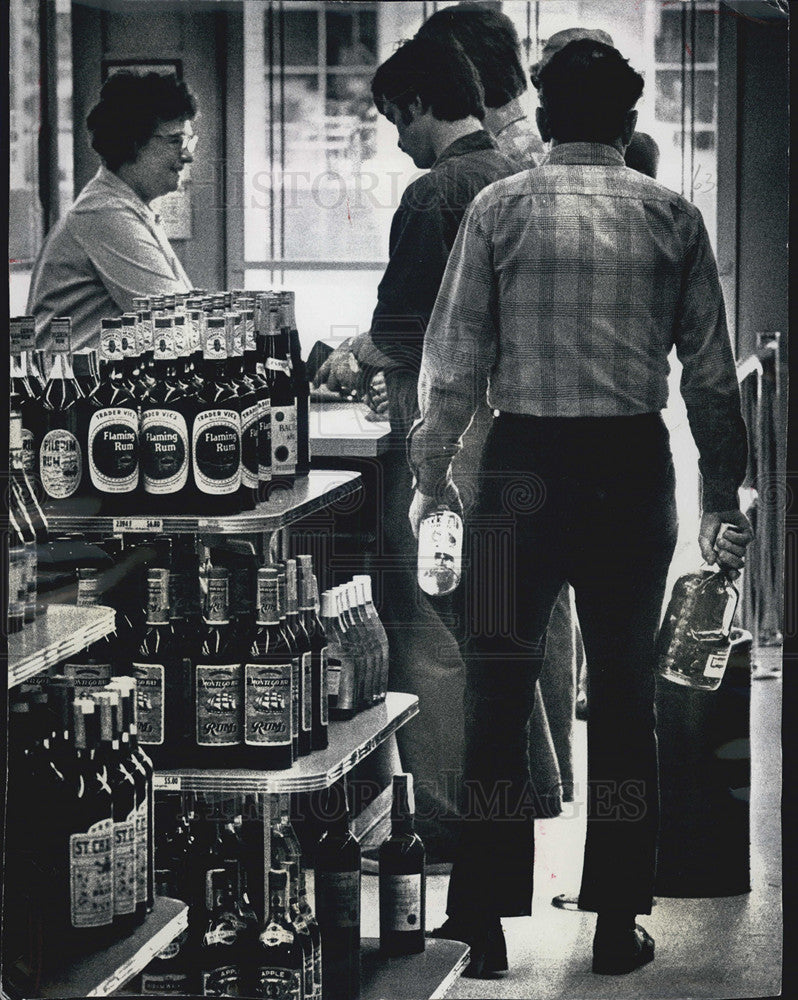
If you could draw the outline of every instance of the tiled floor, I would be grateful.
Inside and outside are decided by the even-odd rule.
[[[594,915],[554,908],[550,899],[560,893],[573,893],[578,889],[585,824],[581,803],[572,804],[567,815],[536,823],[536,892],[532,916],[504,920],[511,972],[492,981],[459,979],[448,995],[457,998],[521,998],[579,1000],[614,998],[677,1000],[771,996],[779,994],[781,970],[781,840],[780,817],[781,773],[781,679],[754,680],[752,691],[751,893],[722,899],[675,899],[659,897],[652,913],[642,921],[656,940],[656,961],[629,976],[595,977],[589,969]],[[427,925],[432,928],[445,920],[446,876],[428,878]],[[364,877],[363,936],[378,936],[377,878]],[[578,722],[576,754],[584,786],[585,725]],[[763,650],[757,661],[780,660],[781,650]]]

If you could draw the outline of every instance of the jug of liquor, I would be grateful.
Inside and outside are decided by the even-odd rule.
[[[441,596],[453,592],[461,580],[462,561],[463,524],[460,515],[442,505],[422,520],[419,527],[418,544],[418,568],[417,577],[419,588],[431,596]]]
[[[713,691],[720,687],[732,647],[731,628],[739,597],[738,592],[724,571],[705,568],[696,573],[687,574],[677,580],[660,630],[657,648],[659,673],[668,680],[699,690]]]

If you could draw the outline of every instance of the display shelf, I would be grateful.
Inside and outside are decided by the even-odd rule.
[[[141,926],[128,936],[46,975],[36,984],[24,987],[12,987],[14,996],[34,1000],[38,998],[76,998],[109,996],[144,969],[152,959],[188,927],[188,908],[184,902],[164,897],[156,897],[154,908]]]
[[[8,688],[21,684],[42,671],[75,654],[112,632],[115,626],[115,613],[112,608],[103,606],[82,607],[51,605],[42,616],[8,639]]]
[[[365,938],[361,942],[361,983],[360,1000],[420,1000],[424,998],[434,999],[445,997],[468,963],[470,950],[465,943],[441,939],[427,939],[424,953],[393,958],[387,958],[379,953],[379,939]]]
[[[233,514],[206,516],[199,514],[131,514],[125,517],[114,517],[99,514],[100,500],[92,496],[49,504],[45,509],[51,532],[78,531],[85,533],[194,533],[240,535],[276,531],[335,502],[361,488],[360,473],[340,470],[311,470],[308,476],[297,480],[291,489],[281,490],[254,510]]]
[[[328,787],[338,780],[418,712],[418,698],[414,695],[390,692],[383,703],[360,713],[350,720],[331,722],[329,728],[329,746],[299,759],[290,769],[271,771],[248,769],[173,769],[159,770],[155,777],[155,789],[162,790],[202,792],[287,794],[312,791]]]
[[[366,416],[372,412],[364,403],[335,402],[326,404],[310,403],[310,436],[311,454],[313,458],[362,458],[375,457],[387,450],[390,437],[390,423],[386,420],[371,420]]]

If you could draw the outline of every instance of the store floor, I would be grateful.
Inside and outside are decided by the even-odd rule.
[[[677,899],[658,897],[652,914],[642,921],[656,941],[656,961],[631,975],[615,977],[594,976],[590,970],[594,915],[554,908],[550,899],[560,893],[575,894],[579,884],[585,827],[584,805],[572,802],[566,815],[536,823],[535,897],[532,917],[504,919],[510,970],[504,977],[490,980],[458,979],[447,996],[455,998],[521,998],[579,1000],[594,998],[622,998],[672,1000],[774,996],[780,992],[782,935],[780,798],[781,794],[781,677],[753,681],[752,688],[751,892],[741,896],[711,899]],[[447,876],[432,876],[427,881],[427,927],[436,927],[445,919]],[[363,877],[363,936],[378,936],[377,877]],[[585,787],[586,724],[577,722],[576,753],[578,787]],[[781,649],[766,649],[755,659],[762,669],[780,662]]]

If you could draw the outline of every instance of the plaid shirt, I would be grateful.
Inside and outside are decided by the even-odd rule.
[[[426,333],[419,385],[420,418],[411,432],[409,455],[421,492],[431,494],[445,476],[480,399],[487,393],[489,405],[501,411],[545,417],[619,416],[659,412],[667,403],[668,354],[674,343],[683,366],[681,389],[700,456],[705,511],[737,508],[737,491],[745,472],[746,436],[740,413],[739,392],[716,264],[699,210],[682,197],[625,165],[621,154],[610,146],[571,142],[556,146],[541,166],[490,185],[477,196],[463,220]]]
[[[493,136],[499,149],[518,171],[524,170],[536,166],[546,154],[546,148],[534,127],[525,113],[518,99],[514,98],[500,108],[487,108],[482,126]]]

